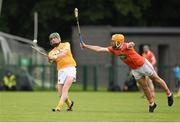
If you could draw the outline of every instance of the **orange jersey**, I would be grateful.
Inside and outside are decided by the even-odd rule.
[[[114,54],[120,56],[120,59],[130,67],[130,68],[135,69],[136,69],[142,66],[145,62],[145,61],[144,57],[143,57],[137,53],[134,49],[135,48],[127,48],[127,43],[123,43],[120,47],[119,49],[114,49],[111,47],[108,48],[109,51]]]
[[[141,55],[144,57],[152,64],[152,58],[155,57],[153,53],[154,52],[148,51],[146,54],[145,52]]]
[[[62,58],[57,58],[55,61],[57,65],[57,70],[67,67],[76,66],[76,63],[73,57],[71,52],[70,45],[67,41],[66,43],[61,43],[56,47],[53,48],[48,54],[48,56],[51,56],[58,55],[63,51],[67,50],[69,52]]]

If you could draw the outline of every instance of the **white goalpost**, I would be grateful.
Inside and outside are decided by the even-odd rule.
[[[34,42],[33,44],[32,40],[27,39],[17,36],[9,34],[2,32],[0,32],[0,53],[3,57],[5,65],[6,64],[17,64],[20,57],[21,58],[27,58],[32,59],[32,63],[41,64],[47,64],[47,57],[45,57],[38,53],[37,54],[36,53],[37,57],[33,57],[33,49],[30,47],[34,45]],[[37,46],[39,51],[40,50],[43,51],[43,48]],[[2,63],[2,58],[1,61]]]

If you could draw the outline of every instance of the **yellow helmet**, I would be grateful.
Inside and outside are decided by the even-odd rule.
[[[120,34],[116,34],[112,35],[112,39],[111,37],[112,42],[119,43],[123,43],[124,41],[124,35]]]

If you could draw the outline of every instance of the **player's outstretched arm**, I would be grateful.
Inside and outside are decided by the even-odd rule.
[[[106,47],[97,46],[93,45],[89,45],[84,43],[81,45],[82,48],[86,48],[92,50],[96,52],[109,52],[108,48]]]

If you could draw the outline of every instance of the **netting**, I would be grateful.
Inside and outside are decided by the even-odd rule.
[[[31,90],[31,88],[38,87],[49,88],[53,88],[56,80],[55,78],[56,72],[55,66],[51,65],[48,64],[48,62],[47,57],[44,56],[38,53],[38,52],[31,48],[32,43],[33,44],[31,40],[30,40],[15,36],[0,32],[0,82],[0,86],[3,86],[3,79],[2,79],[9,71],[13,73],[16,76],[17,80],[17,89],[20,90]]]

